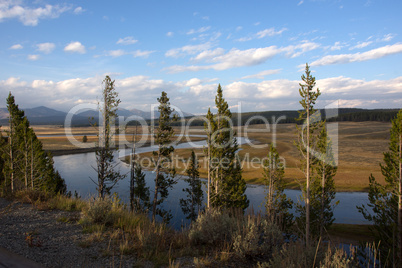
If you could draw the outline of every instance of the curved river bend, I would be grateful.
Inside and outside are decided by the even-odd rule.
[[[95,196],[97,194],[95,185],[90,178],[96,180],[97,174],[93,167],[96,167],[95,152],[87,153],[57,156],[54,157],[55,167],[66,182],[69,191],[73,192],[76,191],[83,197]],[[369,224],[358,211],[355,207],[368,203],[368,194],[361,192],[337,192],[335,198],[341,202],[334,208],[335,223],[362,224]],[[187,187],[187,183],[183,180],[179,178],[178,182],[170,192],[169,196],[163,205],[165,209],[171,210],[173,217],[171,224],[178,229],[183,223],[188,224],[180,208],[180,198],[185,198],[185,193],[181,190]],[[263,203],[265,199],[264,185],[252,185],[248,184],[246,192],[247,196],[250,201],[249,208],[253,207],[254,211],[263,211]],[[128,203],[129,197],[129,177],[127,176],[124,180],[120,181],[113,189],[123,201]],[[151,190],[154,189],[154,181],[155,175],[152,171],[144,170],[147,183]],[[301,190],[285,190],[285,193],[295,202],[300,201]],[[201,147],[205,145],[205,141],[200,141],[196,142],[178,144],[175,148]],[[119,160],[115,160],[121,163],[119,166],[122,174],[129,174],[129,166]],[[136,149],[136,153],[140,153],[155,150],[155,147],[144,147]],[[238,138],[238,144],[245,143],[245,138]],[[130,154],[124,150],[119,152],[119,156]]]

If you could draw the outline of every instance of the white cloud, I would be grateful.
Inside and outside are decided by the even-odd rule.
[[[266,76],[274,74],[276,74],[280,73],[281,69],[277,69],[273,70],[268,70],[262,71],[256,74],[252,75],[245,76],[240,79],[254,79],[252,78],[260,79],[264,79],[265,77]]]
[[[203,51],[196,56],[197,57],[192,58],[192,60],[199,61],[204,60],[208,60],[213,58],[224,54],[224,49],[222,48],[217,48],[213,50],[207,50]]]
[[[384,46],[361,53],[348,54],[330,55],[322,57],[322,58],[311,63],[311,66],[319,66],[335,64],[343,64],[347,63],[364,61],[381,58],[393,54],[402,53],[402,43],[396,43],[398,44]]]
[[[275,30],[275,28],[274,27],[270,27],[272,28],[265,29],[254,34],[250,36],[240,38],[235,41],[243,42],[248,41],[255,39],[255,38],[260,39],[267,37],[271,37],[273,36],[282,34],[283,32],[287,30],[287,28],[283,28],[280,30]]]
[[[129,37],[120,38],[117,42],[116,44],[129,45],[134,44],[138,42],[138,40],[134,39],[133,36],[127,36]]]
[[[211,46],[211,44],[209,43],[203,43],[205,44],[193,45],[189,45],[178,48],[168,50],[165,54],[166,57],[172,57],[176,58],[181,56],[192,55],[197,53],[198,52],[209,49]]]
[[[86,52],[85,46],[80,43],[81,42],[75,41],[71,41],[64,49],[64,51],[67,52],[76,53],[85,54]]]
[[[360,49],[368,46],[374,42],[371,41],[368,41],[364,42],[360,42],[356,45],[348,49],[351,50],[356,49]]]
[[[113,50],[111,51],[110,51],[106,54],[109,56],[115,57],[119,57],[126,54],[127,53],[123,50]]]
[[[304,2],[304,0],[301,0],[297,5],[299,6],[303,4]]]
[[[167,31],[166,36],[170,37],[173,37],[174,33],[172,32],[168,32]]]
[[[289,57],[297,57],[308,51],[316,49],[321,46],[315,42],[302,41],[300,44],[283,47],[271,46],[267,47],[246,49],[246,50],[233,49],[225,53],[221,47],[214,50],[204,50],[191,60],[203,60],[210,64],[208,65],[198,65],[184,66],[176,65],[164,69],[171,73],[175,73],[187,71],[196,71],[212,69],[217,70],[224,70],[237,67],[250,66],[261,64],[279,54],[283,53]],[[185,54],[180,50],[175,50],[173,51],[168,51],[170,54],[165,56],[179,56]],[[203,50],[201,46],[196,49],[192,49],[191,51],[193,55],[198,50]]]
[[[79,7],[75,8],[73,12],[75,13],[73,14],[78,14],[76,15],[83,13],[85,11],[82,7]]]
[[[131,53],[134,57],[142,57],[146,58],[151,54],[155,52],[156,51],[147,51],[137,50]]]
[[[267,36],[271,36],[283,34],[282,33],[287,30],[287,28],[282,28],[281,30],[275,31],[275,29],[273,26],[272,28],[266,29],[261,31],[256,34],[257,38],[261,39]]]
[[[39,55],[28,55],[27,58],[28,60],[35,61],[39,59],[40,58]]]
[[[55,44],[53,43],[42,43],[37,45],[37,50],[46,54],[48,54],[52,52],[55,48]]]
[[[156,99],[162,90],[167,92],[172,104],[187,112],[196,113],[205,113],[208,106],[214,106],[214,102],[211,98],[217,90],[217,79],[202,79],[195,77],[187,80],[176,82],[159,79],[152,79],[146,76],[134,76],[122,78],[110,76],[116,80],[116,88],[122,101],[120,108],[130,108],[145,109],[156,103]],[[100,75],[95,77],[69,79],[60,81],[42,80],[36,80],[29,82],[13,77],[0,81],[1,94],[6,95],[10,90],[16,97],[16,101],[22,108],[33,107],[43,105],[60,110],[68,110],[76,104],[89,102],[94,104],[101,93],[101,84],[104,76]],[[386,80],[376,80],[368,81],[339,76],[317,80],[317,85],[322,93],[317,104],[317,108],[324,107],[326,103],[332,102],[341,99],[340,104],[345,107],[380,108],[401,108],[402,77]],[[241,107],[247,111],[300,109],[298,89],[300,80],[276,79],[278,80],[266,80],[258,83],[234,82],[223,86],[223,94],[231,107],[235,107],[242,101]],[[139,93],[142,98],[137,98]]]
[[[13,45],[8,49],[15,50],[23,49],[23,46],[20,44],[16,44],[14,45]]]
[[[205,26],[207,27],[202,27],[198,29],[192,29],[190,30],[185,34],[190,35],[198,33],[202,33],[207,31],[212,27],[208,26]]]
[[[155,52],[153,51],[143,51],[139,50],[128,52],[120,49],[118,50],[112,50],[107,52],[105,56],[118,57],[125,55],[131,55],[134,57],[141,57],[146,58],[151,54]]]
[[[387,42],[391,41],[396,35],[396,34],[389,33],[389,34],[384,35],[384,37],[379,41]]]
[[[51,5],[48,4],[43,7],[33,8],[21,5],[22,1],[15,1],[3,0],[0,4],[0,22],[6,19],[11,19],[16,18],[21,21],[24,25],[29,26],[36,26],[40,19],[52,18],[56,18],[60,16],[60,14],[64,13],[71,8],[67,6]]]
[[[316,49],[320,47],[320,44],[314,42],[306,41],[308,40],[304,40],[300,43],[296,45],[290,45],[288,46],[283,48],[283,51],[287,52],[286,55],[292,58],[297,57],[309,51],[315,50]]]
[[[293,95],[297,94],[298,86],[298,81],[291,81],[282,79],[280,80],[275,80],[263,81],[259,83],[254,83],[236,82],[232,83],[225,87],[227,96],[230,96],[230,98],[238,99],[242,99],[246,98],[249,102],[253,98],[255,102],[261,99],[274,99],[287,97]]]
[[[335,44],[331,46],[330,49],[332,51],[339,50],[343,48],[344,47],[341,43],[341,42],[338,41],[334,43]]]

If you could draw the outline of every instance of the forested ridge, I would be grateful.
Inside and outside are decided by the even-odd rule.
[[[397,109],[373,109],[351,108],[340,108],[336,109],[319,109],[316,111],[321,113],[321,117],[328,122],[342,122],[346,121],[355,122],[371,121],[382,122],[391,122],[392,119],[395,118],[399,110]],[[276,122],[280,124],[289,123],[298,123],[297,118],[300,112],[296,110],[285,110],[283,111],[267,111],[257,112],[237,113],[233,113],[232,118],[233,125],[238,126],[240,125],[261,124],[268,122],[271,124]],[[204,121],[202,120],[192,119],[191,126],[202,126]],[[185,120],[191,119],[193,117],[187,117]],[[177,121],[176,125],[180,125],[181,123]]]

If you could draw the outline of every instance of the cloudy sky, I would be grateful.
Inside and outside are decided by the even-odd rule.
[[[243,0],[180,0],[120,1],[92,0],[35,0],[0,0],[0,107],[6,107],[5,100],[10,90],[21,108],[30,108],[43,105],[54,109],[66,111],[78,104],[94,103],[101,94],[102,81],[107,74],[116,81],[122,108],[148,110],[163,90],[167,92],[173,105],[187,112],[201,114],[214,105],[214,98],[218,82],[222,85],[225,97],[233,111],[295,110],[300,108],[298,88],[305,64],[309,63],[322,93],[317,104],[318,109],[336,101],[342,107],[381,108],[402,108],[402,2],[398,0],[297,0],[293,1]]]

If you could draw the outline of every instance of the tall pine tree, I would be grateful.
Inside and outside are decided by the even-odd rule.
[[[400,110],[395,118],[392,122],[392,126],[390,132],[390,139],[388,152],[384,152],[383,164],[380,164],[381,172],[385,179],[385,185],[378,183],[372,174],[369,178],[369,191],[368,195],[369,203],[366,205],[372,209],[372,213],[367,209],[365,205],[358,207],[359,212],[362,213],[363,217],[373,223],[373,233],[379,243],[381,252],[381,260],[390,260],[390,263],[383,263],[384,266],[395,267],[401,264],[402,260],[402,110]]]
[[[239,148],[232,125],[231,117],[232,117],[228,104],[223,97],[222,87],[218,84],[217,94],[215,100],[217,111],[216,115],[208,119],[211,126],[207,131],[214,131],[210,134],[210,152],[209,156],[210,162],[210,166],[209,170],[211,179],[210,184],[210,205],[215,207],[232,208],[240,208],[244,210],[249,205],[249,201],[245,195],[246,185],[241,173],[241,165],[236,160],[236,154]]]
[[[299,83],[299,93],[302,99],[300,102],[303,108],[299,113],[299,120],[303,122],[302,127],[296,126],[299,134],[296,144],[302,157],[302,170],[305,174],[306,180],[306,184],[304,193],[305,209],[305,237],[306,245],[309,246],[310,234],[310,186],[312,163],[311,164],[312,154],[311,150],[313,146],[313,141],[320,124],[320,119],[313,117],[318,115],[315,112],[314,105],[321,93],[318,88],[314,89],[316,84],[315,79],[311,74],[308,64],[306,64],[305,71],[301,78],[304,83]]]
[[[332,143],[328,136],[326,126],[323,125],[318,137],[317,144],[318,155],[314,158],[313,163],[314,173],[311,194],[311,205],[313,216],[312,225],[312,233],[321,236],[324,234],[324,228],[326,231],[335,220],[333,212],[334,204],[333,203],[336,193],[335,189],[334,176],[336,175],[337,169],[332,149]]]
[[[175,173],[175,169],[171,165],[171,155],[174,151],[174,148],[171,144],[171,140],[174,135],[174,131],[172,127],[172,123],[177,120],[176,115],[173,115],[174,109],[171,108],[167,93],[163,91],[160,98],[157,99],[159,103],[158,110],[159,114],[158,125],[153,135],[155,143],[158,145],[158,150],[153,152],[153,163],[155,167],[155,183],[154,196],[152,206],[152,220],[154,223],[157,215],[161,216],[165,222],[169,222],[172,217],[170,211],[164,210],[161,206],[164,201],[169,195],[169,190],[177,183],[174,179]]]
[[[276,223],[280,226],[283,231],[287,231],[293,223],[293,215],[289,211],[292,207],[293,202],[288,198],[284,192],[285,188],[284,175],[284,168],[280,160],[280,157],[278,152],[272,143],[271,143],[269,147],[269,152],[266,161],[263,162],[263,170],[264,182],[266,189],[266,202],[265,206],[267,215],[269,220]]]
[[[136,125],[136,129],[134,137],[133,144],[132,152],[130,155],[130,207],[131,211],[140,212],[145,212],[149,209],[150,205],[150,194],[149,187],[146,186],[145,174],[143,173],[142,168],[136,161],[136,157],[135,150],[136,146],[137,124]]]
[[[95,153],[96,153],[96,168],[94,168],[97,173],[97,181],[90,179],[96,184],[99,198],[103,199],[106,194],[110,194],[111,190],[119,180],[123,179],[126,176],[119,173],[116,169],[117,165],[114,160],[114,146],[113,141],[115,118],[117,115],[117,108],[120,102],[118,98],[118,94],[115,89],[114,80],[112,81],[110,77],[106,76],[102,83],[103,83],[102,98],[102,103],[99,104],[99,109],[102,116],[102,122],[100,126],[100,130],[98,135],[99,143]]]
[[[202,207],[203,195],[202,187],[198,169],[199,167],[197,159],[193,150],[189,160],[189,165],[186,171],[188,178],[184,181],[188,183],[188,188],[182,189],[186,193],[187,199],[180,199],[180,204],[182,208],[183,213],[188,216],[185,217],[191,221],[195,221]]]

